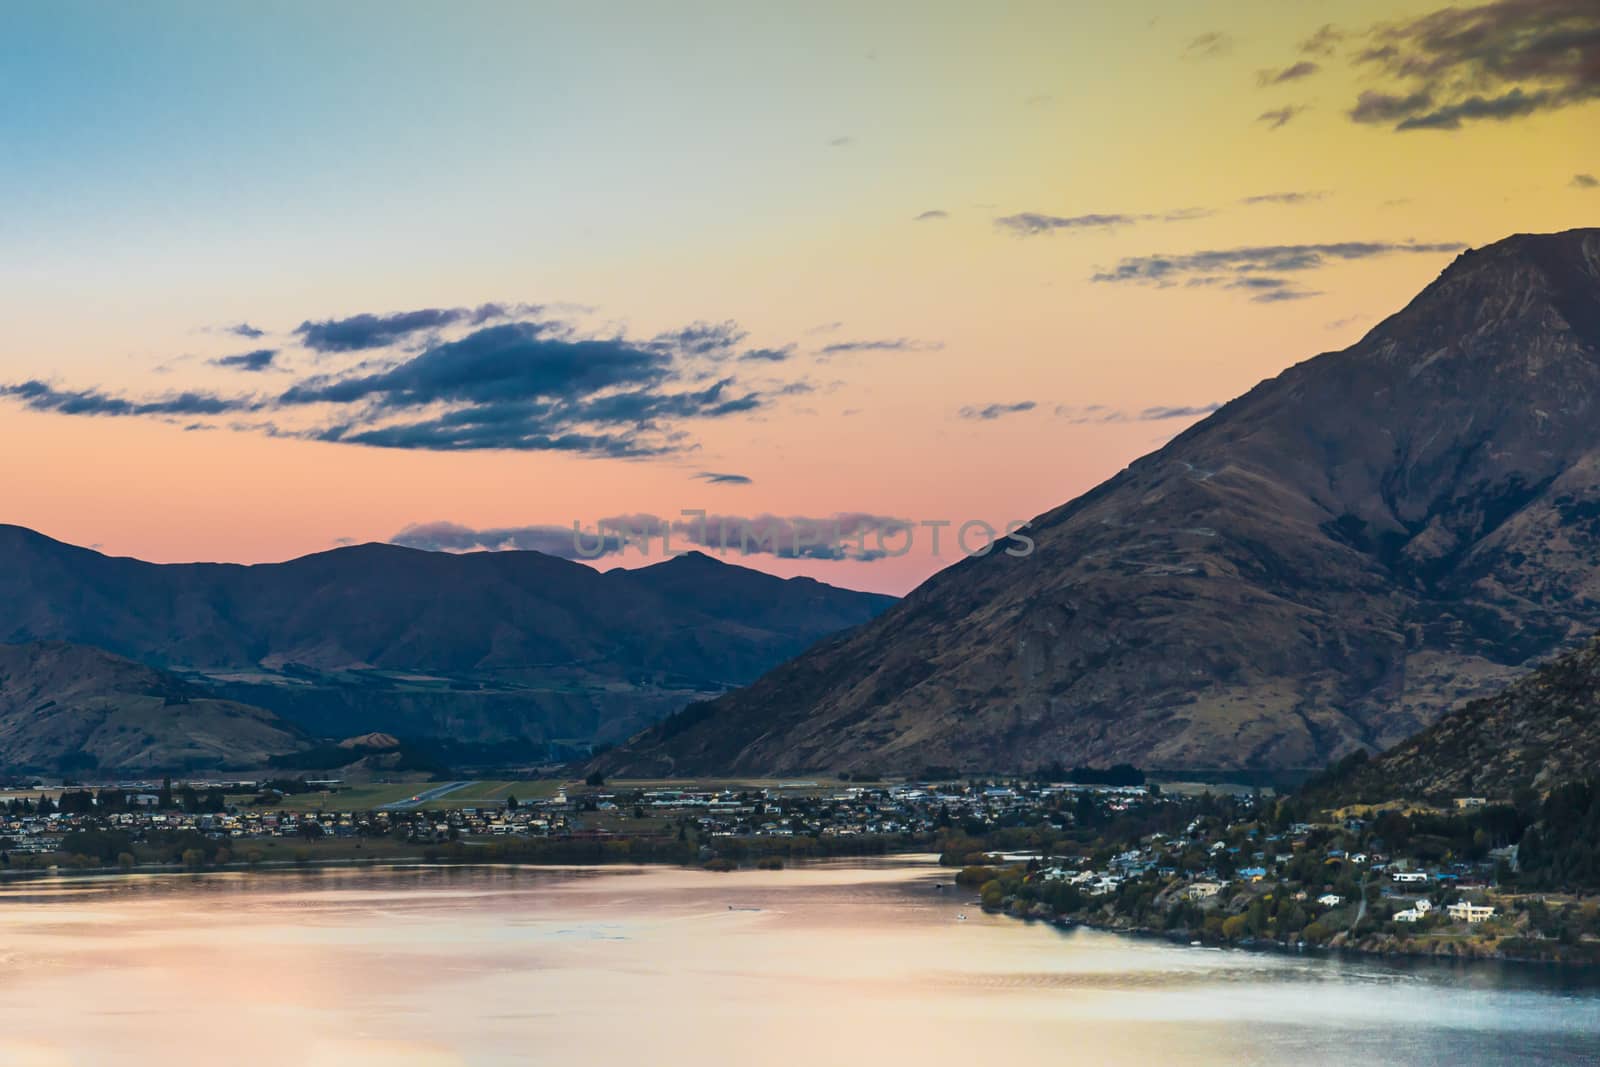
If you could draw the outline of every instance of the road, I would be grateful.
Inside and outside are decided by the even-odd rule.
[[[380,806],[380,810],[407,810],[419,807],[423,804],[443,797],[458,790],[478,783],[471,781],[458,781],[437,786],[416,794],[412,797],[405,800],[388,803]]]

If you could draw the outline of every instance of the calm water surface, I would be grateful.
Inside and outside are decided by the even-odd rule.
[[[439,868],[58,880],[0,885],[0,1063],[8,1067],[205,1064],[421,1067],[539,1063],[688,1067],[871,1064],[966,1067],[982,1064],[1484,1064],[1600,1062],[1600,988],[1546,971],[1497,967],[1402,966],[1184,948],[1084,931],[1069,933],[980,914],[966,892],[932,890],[949,872],[898,862],[714,875],[673,869],[582,871]]]

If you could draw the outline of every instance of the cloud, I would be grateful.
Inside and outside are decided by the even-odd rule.
[[[1008,415],[1029,412],[1035,409],[1037,405],[1033,400],[1011,403],[995,403],[979,406],[964,406],[959,411],[959,416],[964,419],[991,421]]]
[[[1281,128],[1308,109],[1306,106],[1287,105],[1281,108],[1265,111],[1258,115],[1256,121],[1267,125],[1269,130],[1275,130]]]
[[[694,475],[695,479],[703,480],[711,484],[740,485],[753,484],[753,479],[748,476],[734,473],[729,473],[702,471]]]
[[[930,342],[901,337],[900,338],[844,341],[831,343],[818,350],[824,356],[875,351],[894,351],[898,352],[939,350],[943,348],[942,342]]]
[[[764,362],[773,363],[786,361],[792,357],[795,349],[791,345],[775,348],[770,347],[751,349],[741,353],[738,359],[745,362]]]
[[[1330,195],[1327,191],[1287,191],[1249,196],[1239,199],[1238,204],[1252,206],[1268,204],[1293,205],[1308,203],[1325,199]]]
[[[495,304],[485,304],[476,309],[458,308],[433,308],[379,315],[364,313],[340,319],[302,322],[294,331],[306,348],[323,353],[349,352],[385,348],[418,332],[434,330],[464,322],[480,323],[504,314],[507,309]]]
[[[948,219],[950,214],[946,211],[941,209],[933,209],[922,212],[914,217],[912,221],[932,221]]]
[[[97,390],[60,390],[39,380],[29,380],[18,384],[0,385],[0,396],[17,400],[30,410],[67,415],[127,417],[148,416],[210,416],[258,410],[261,405],[252,401],[230,399],[203,392],[180,392],[149,400],[137,401],[104,393]]]
[[[230,428],[273,436],[373,447],[446,451],[479,450],[557,451],[608,457],[644,457],[691,451],[697,445],[680,424],[753,412],[808,386],[803,383],[757,388],[744,386],[735,374],[707,375],[704,360],[724,358],[745,336],[734,323],[699,323],[637,342],[621,336],[580,338],[562,323],[532,320],[481,325],[442,341],[436,334],[418,353],[370,360],[346,371],[303,376],[272,396],[226,396],[192,390],[143,400],[92,389],[68,390],[36,380],[0,386],[0,395],[34,410],[74,416],[233,417]],[[416,318],[371,328],[376,316],[355,316],[331,331],[309,331],[317,344],[368,344],[377,332],[394,339],[420,328]],[[264,349],[215,359],[217,365],[256,373],[274,366],[279,350]],[[462,315],[467,324],[479,319],[481,309]],[[340,332],[351,321],[359,324],[359,333]],[[218,428],[195,422],[194,429]]]
[[[248,339],[256,339],[264,336],[265,332],[245,322],[222,328],[224,331]]]
[[[1358,260],[1397,254],[1437,254],[1461,251],[1465,246],[1458,242],[1339,242],[1316,244],[1253,246],[1207,250],[1179,255],[1152,255],[1123,258],[1114,268],[1093,274],[1090,281],[1101,283],[1132,283],[1159,286],[1214,286],[1251,291],[1254,301],[1266,303],[1309,298],[1317,293],[1293,285],[1285,276],[1315,271],[1333,262]]]
[[[1303,54],[1325,56],[1332,56],[1347,36],[1344,32],[1332,24],[1325,24],[1299,44],[1299,51]]]
[[[1585,173],[1579,173],[1574,175],[1571,181],[1571,186],[1582,189],[1589,189],[1600,188],[1600,179],[1597,179],[1593,174]]]
[[[847,135],[845,136],[838,136],[830,139],[827,143],[828,147],[840,148],[849,147],[855,144],[855,137]]]
[[[260,372],[270,369],[278,353],[277,349],[259,349],[243,353],[221,357],[210,361],[215,366],[249,372]]]
[[[1257,82],[1259,87],[1268,87],[1302,79],[1317,73],[1321,68],[1318,63],[1308,60],[1302,60],[1284,68],[1258,71]]]
[[[649,346],[661,350],[689,356],[713,356],[727,353],[747,337],[747,332],[730,320],[719,323],[697,322],[681,329],[658,334],[649,342]]]
[[[1065,230],[1101,230],[1159,221],[1188,221],[1208,217],[1213,212],[1202,208],[1187,208],[1158,213],[1129,214],[1125,213],[1095,213],[1064,217],[1034,212],[1024,212],[994,219],[996,227],[1022,237],[1043,235]]]
[[[1233,44],[1233,39],[1223,31],[1210,31],[1191,38],[1185,45],[1180,58],[1189,59],[1199,59],[1212,58],[1224,55],[1231,51]]]
[[[690,514],[670,520],[647,514],[610,516],[595,523],[552,524],[478,529],[447,521],[409,525],[391,538],[390,543],[426,550],[451,552],[529,550],[568,559],[593,559],[630,552],[649,556],[698,549],[730,556],[760,555],[792,559],[876,561],[900,554],[914,525],[906,520],[857,512],[840,512],[827,517],[706,515]]]
[[[1592,0],[1495,0],[1464,7],[1449,7],[1404,20],[1376,25],[1363,34],[1365,45],[1354,54],[1353,62],[1388,81],[1386,87],[1364,91],[1348,114],[1354,122],[1391,125],[1395,131],[1454,130],[1472,122],[1512,120],[1600,100],[1600,6]]]
[[[1208,404],[1193,406],[1154,406],[1143,409],[1138,415],[1139,421],[1161,421],[1173,419],[1198,417],[1208,415],[1220,409],[1221,403],[1214,402]]]
[[[1135,411],[1130,411],[1101,404],[1081,405],[1058,405],[1054,410],[1055,416],[1075,425],[1081,425],[1160,421],[1184,418],[1194,418],[1210,414],[1221,407],[1221,403],[1209,403],[1202,405],[1154,405]]]

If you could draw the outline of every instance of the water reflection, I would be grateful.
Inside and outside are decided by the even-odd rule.
[[[671,1065],[865,1063],[967,1066],[993,1057],[1067,1063],[1593,1063],[1600,1046],[1600,997],[1591,983],[1557,972],[1486,966],[1410,966],[1192,949],[1083,931],[1066,933],[980,914],[961,893],[931,892],[932,868],[896,862],[726,874],[670,869],[594,870],[415,868],[50,880],[0,883],[0,1064],[28,1067],[133,1064],[483,1065],[540,1062]]]

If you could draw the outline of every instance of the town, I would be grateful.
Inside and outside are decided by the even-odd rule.
[[[666,862],[722,869],[832,856],[937,852],[983,907],[1027,919],[1137,931],[1204,943],[1342,948],[1395,953],[1586,958],[1600,948],[1600,910],[1592,866],[1576,868],[1549,813],[1466,796],[1446,808],[1399,806],[1319,813],[1254,789],[1164,786],[1085,773],[1097,781],[782,782],[728,785],[528,782],[520,802],[507,784],[494,799],[467,784],[399,786],[410,794],[371,808],[340,802],[372,793],[329,781],[167,781],[0,796],[0,865],[10,872],[344,862]],[[1543,805],[1573,802],[1557,791]]]

